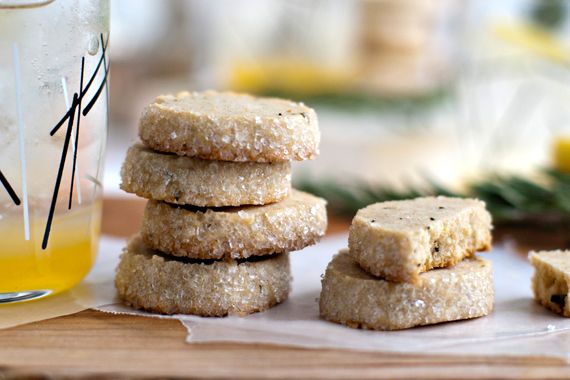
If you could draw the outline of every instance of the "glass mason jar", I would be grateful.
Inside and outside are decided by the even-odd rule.
[[[100,230],[103,164],[108,122],[108,88],[109,0],[60,0],[42,1],[0,0],[0,303],[28,300],[67,290],[82,280],[94,264]]]

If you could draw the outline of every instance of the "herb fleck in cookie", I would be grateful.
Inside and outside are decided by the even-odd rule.
[[[121,171],[122,180],[121,188],[126,191],[148,199],[159,200],[177,204],[183,204],[201,207],[213,207],[251,205],[260,205],[277,202],[284,199],[289,195],[291,187],[291,162],[267,163],[211,161],[202,159],[152,151],[141,144],[135,144],[129,149]]]
[[[356,262],[367,272],[391,281],[415,283],[419,278],[420,274],[433,268],[448,267],[479,251],[489,250],[491,246],[491,216],[487,211],[483,202],[477,200],[445,197],[426,197],[409,200],[384,202],[371,205],[358,211],[352,222],[349,234],[349,249]]]
[[[142,237],[148,246],[175,256],[204,259],[243,258],[298,250],[318,242],[325,232],[327,224],[326,203],[323,199],[293,189],[291,196],[280,202],[268,205],[260,206],[214,209],[203,209],[187,207],[179,207],[162,202],[148,201],[141,229]]]
[[[288,254],[278,254],[252,260],[208,261],[182,260],[169,257],[146,247],[138,235],[129,242],[122,254],[115,281],[119,296],[128,306],[162,314],[193,314],[203,316],[224,316],[230,314],[244,315],[265,310],[285,300],[289,295],[291,277]]]
[[[318,154],[318,147],[320,136],[316,112],[303,104],[281,99],[258,97],[238,93],[206,91],[207,92],[183,92],[176,95],[168,95],[160,96],[144,110],[140,121],[139,134],[142,141],[152,149],[211,160],[237,161],[273,162],[314,159]]]
[[[467,258],[453,267],[433,270],[421,274],[417,284],[390,282],[364,272],[346,251],[341,251],[328,266],[322,282],[322,290],[320,298],[320,314],[325,319],[355,328],[382,330],[395,330],[450,321],[480,317],[488,314],[492,311],[494,298],[492,267],[490,262],[476,257]]]

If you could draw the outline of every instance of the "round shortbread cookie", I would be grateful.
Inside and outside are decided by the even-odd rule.
[[[288,254],[279,254],[258,259],[237,261],[204,261],[173,259],[146,247],[139,236],[135,236],[124,250],[117,269],[115,283],[119,296],[126,304],[135,308],[163,314],[193,314],[203,316],[224,316],[230,314],[244,315],[265,310],[285,300],[289,295],[291,278]]]
[[[291,191],[291,162],[267,163],[211,161],[202,159],[152,151],[141,144],[135,144],[129,149],[121,171],[122,182],[121,189],[145,198],[201,207],[213,207],[269,204],[285,199]]]
[[[346,250],[336,255],[328,266],[322,284],[322,290],[320,298],[320,314],[325,319],[355,328],[382,330],[395,330],[450,321],[474,318],[486,315],[492,311],[494,298],[492,267],[490,262],[476,257],[467,258],[453,267],[431,270],[420,275],[420,280],[417,284],[405,283],[393,283],[371,275],[361,269]]]
[[[166,95],[160,96],[144,110],[140,121],[139,134],[142,141],[152,149],[211,160],[237,161],[273,162],[314,159],[318,154],[318,146],[320,139],[317,117],[314,110],[300,103],[274,98],[266,98],[228,92],[205,91],[207,92],[182,92],[176,95]]]
[[[199,259],[243,258],[298,250],[318,242],[325,232],[327,224],[326,200],[293,189],[291,196],[280,202],[271,205],[216,209],[201,209],[177,206],[162,202],[148,201],[143,219],[141,231],[142,237],[148,246],[171,255]]]

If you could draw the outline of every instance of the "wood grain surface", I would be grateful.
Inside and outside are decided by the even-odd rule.
[[[89,310],[80,313],[0,331],[0,379],[111,378],[277,379],[286,378],[316,379],[325,378],[337,379],[376,378],[410,379],[499,378],[557,379],[570,377],[570,365],[558,360],[531,357],[521,358],[472,356],[401,355],[333,350],[311,350],[264,345],[216,344],[185,344],[186,331],[178,321],[109,314]],[[145,203],[133,200],[116,199],[105,201],[104,232],[122,236],[129,235],[137,230]],[[330,232],[345,231],[348,222],[332,220]]]
[[[105,314],[93,311],[86,311],[78,314],[0,331],[0,377],[13,378],[33,375],[40,378],[67,377],[100,378],[141,377],[236,378],[266,378],[270,379],[289,378],[327,378],[342,379],[365,378],[559,378],[570,375],[569,369],[560,362],[552,360],[479,357],[414,356],[329,350],[308,350],[262,345],[214,344],[189,345],[184,342],[185,330],[177,321]]]

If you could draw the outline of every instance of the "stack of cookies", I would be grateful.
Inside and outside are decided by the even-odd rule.
[[[116,285],[120,298],[127,304],[139,309],[168,314],[193,314],[205,316],[243,315],[267,309],[285,300],[289,293],[291,280],[288,253],[316,243],[324,234],[327,225],[325,201],[312,195],[291,189],[291,161],[311,159],[318,155],[319,132],[315,111],[301,104],[273,98],[259,98],[241,94],[209,92],[195,93],[184,92],[176,95],[160,96],[144,110],[140,123],[139,134],[142,141],[129,148],[121,173],[123,190],[148,199],[140,233],[132,239],[122,254],[116,277]]]
[[[336,255],[328,266],[323,280],[320,301],[320,313],[323,318],[352,327],[379,330],[395,330],[450,321],[486,316],[493,309],[494,295],[491,263],[475,256],[474,252],[488,250],[491,246],[491,218],[483,202],[477,200],[442,197],[427,197],[412,200],[377,203],[358,211],[352,222],[349,234],[349,248]]]

